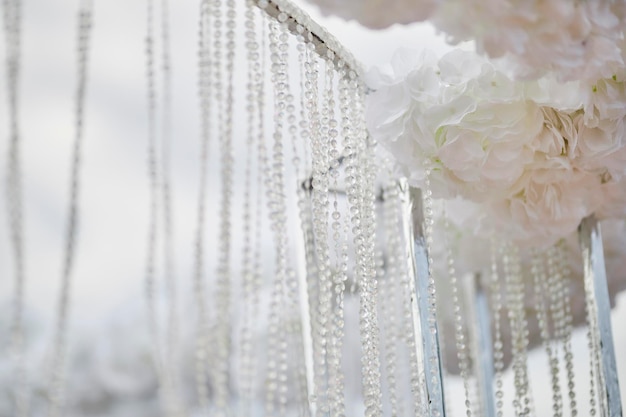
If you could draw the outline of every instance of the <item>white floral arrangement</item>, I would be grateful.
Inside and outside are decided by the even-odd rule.
[[[388,27],[394,24],[408,24],[429,19],[437,29],[445,33],[449,43],[456,44],[463,41],[474,40],[477,51],[492,58],[503,58],[510,63],[514,74],[519,78],[537,78],[551,71],[560,81],[585,80],[593,82],[598,79],[609,78],[624,66],[624,28],[626,24],[626,2],[606,0],[582,1],[564,0],[333,0],[308,0],[317,4],[323,13],[336,15],[345,19],[353,19],[370,28],[379,29]]]
[[[550,244],[574,231],[583,218],[593,213],[612,217],[623,216],[626,190],[626,146],[624,119],[626,115],[626,71],[622,69],[592,84],[585,81],[560,82],[554,74],[527,81],[516,80],[489,60],[471,52],[456,50],[438,60],[432,55],[399,51],[388,68],[371,70],[367,81],[375,91],[369,97],[366,117],[371,136],[391,152],[402,172],[414,186],[423,186],[427,172],[435,197],[451,199],[459,197],[466,201],[467,210],[474,210],[478,214],[475,230],[485,233],[497,232],[522,244]]]

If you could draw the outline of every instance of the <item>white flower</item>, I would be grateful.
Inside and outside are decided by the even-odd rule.
[[[602,194],[603,204],[597,213],[598,217],[604,219],[626,219],[626,180],[622,180],[620,181],[611,181],[602,185]]]
[[[582,86],[583,90],[584,108],[585,123],[593,127],[597,125],[602,121],[607,119],[612,120],[623,119],[626,115],[626,79],[626,67],[621,71],[612,75],[611,78],[604,78],[599,80],[595,80],[590,86],[588,82]]]
[[[499,201],[494,201],[488,205],[488,221],[493,224],[493,228],[504,236],[513,236],[518,243],[545,246],[551,244],[573,232],[583,218],[595,212],[601,204],[601,178],[596,175],[578,170],[572,166],[570,160],[565,156],[538,161],[536,166],[528,169],[507,198]]]
[[[585,123],[583,114],[578,114],[574,119],[577,129],[577,141],[572,144],[572,155],[576,160],[577,165],[582,168],[602,174],[606,172],[614,179],[618,179],[622,177],[626,171],[626,156],[623,151],[624,151],[626,128],[623,118],[612,120],[600,120],[592,127]]]
[[[530,1],[508,0],[451,0],[441,4],[433,16],[434,24],[448,34],[449,42],[456,43],[470,39],[475,40],[478,51],[494,58],[504,57],[513,63],[516,75],[523,78],[537,78],[552,70],[561,81],[578,80],[593,80],[612,77],[616,67],[624,67],[624,61],[620,44],[623,38],[624,17],[621,8],[606,0],[580,2],[568,0],[534,0]]]
[[[425,164],[432,168],[434,190],[441,196],[461,195],[479,201],[502,195],[520,178],[526,164],[533,160],[533,151],[529,146],[543,128],[543,115],[539,106],[525,99],[523,86],[496,70],[490,63],[470,52],[453,51],[442,58],[437,64],[428,62],[406,73],[403,79],[388,76],[384,79],[396,82],[378,83],[378,89],[369,99],[366,119],[369,125],[370,133],[397,158],[399,164],[407,167],[408,177],[419,183],[423,176]]]
[[[501,233],[519,242],[547,244],[564,237],[573,231],[585,216],[598,211],[615,212],[620,199],[610,194],[622,195],[610,186],[617,182],[626,183],[626,94],[619,78],[596,81],[598,87],[592,96],[586,96],[580,88],[585,82],[559,83],[553,76],[530,81],[514,81],[485,59],[469,52],[453,51],[436,62],[430,58],[420,63],[413,57],[396,57],[387,72],[373,72],[371,78],[378,90],[369,97],[366,117],[370,135],[392,154],[400,170],[414,186],[424,187],[427,172],[435,196],[441,198],[461,197],[481,206],[485,214],[479,221],[485,231]]]
[[[371,28],[385,28],[396,23],[405,24],[421,21],[430,18],[437,28],[446,33],[448,42],[455,44],[464,41],[473,40],[479,53],[485,54],[492,58],[503,58],[510,66],[516,77],[525,79],[538,78],[552,71],[560,81],[609,79],[626,66],[624,28],[626,24],[626,8],[623,1],[600,0],[586,1],[560,0],[351,0],[308,0],[317,4],[324,14],[333,14],[346,19],[354,19]]]

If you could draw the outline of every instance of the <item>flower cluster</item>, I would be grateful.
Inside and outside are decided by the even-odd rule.
[[[311,0],[319,5],[323,13],[331,13],[347,19],[354,19],[371,28],[382,28],[397,23],[405,24],[430,19],[437,28],[445,33],[449,42],[454,44],[469,40],[475,41],[477,50],[493,58],[503,58],[511,64],[511,69],[518,78],[537,78],[551,71],[560,81],[583,80],[593,81],[603,78],[610,78],[626,61],[624,54],[624,28],[626,24],[626,3],[622,1],[599,0],[589,1],[555,0],[532,0],[528,1],[512,0],[390,0],[386,1],[374,0]]]
[[[473,53],[456,50],[438,60],[431,56],[399,52],[387,71],[373,69],[368,81],[376,91],[370,96],[366,115],[371,135],[392,153],[403,172],[414,185],[423,185],[427,172],[435,196],[446,198],[460,197],[481,206],[481,229],[488,232],[498,230],[521,242],[548,244],[571,233],[585,216],[595,212],[614,213],[626,198],[626,156],[624,119],[626,115],[626,84],[617,76],[601,80],[588,87],[584,82],[559,83],[553,76],[530,81],[515,81],[489,61]]]
[[[471,39],[475,41],[477,49],[492,58],[504,57],[511,61],[514,73],[523,78],[536,78],[548,72],[554,73],[560,81],[583,80],[594,80],[611,77],[624,63],[621,45],[624,37],[623,29],[626,17],[623,3],[606,0],[589,1],[549,0],[518,1],[514,0],[454,0],[443,2],[431,17],[434,24],[448,35],[448,39],[452,44]]]

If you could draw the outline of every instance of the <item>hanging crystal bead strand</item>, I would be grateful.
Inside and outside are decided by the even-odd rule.
[[[405,177],[397,181],[397,189],[399,202],[395,215],[400,222],[401,248],[399,248],[398,256],[403,262],[399,264],[401,293],[402,297],[402,332],[408,351],[409,382],[411,393],[412,415],[425,416],[429,413],[427,402],[427,385],[424,378],[423,347],[422,341],[425,335],[422,331],[420,314],[417,297],[415,266],[414,236],[413,229],[415,220],[412,216],[415,209],[414,205],[416,202],[411,194],[412,190]]]
[[[291,128],[295,123],[295,116],[294,99],[289,87],[289,50],[287,24],[287,17],[286,13],[279,13],[278,18],[278,51],[280,65],[277,74],[276,96],[279,106],[281,120],[276,129],[281,131],[280,138],[275,137],[274,152],[274,166],[277,170],[275,175],[280,199],[279,206],[282,210],[281,218],[281,240],[284,246],[283,254],[284,258],[284,280],[282,284],[282,323],[283,335],[280,340],[278,360],[278,377],[279,381],[278,390],[278,397],[281,415],[286,415],[287,401],[289,382],[289,371],[293,371],[292,380],[294,384],[298,382],[296,369],[300,364],[301,352],[297,347],[301,339],[298,330],[298,324],[293,318],[297,316],[297,279],[291,262],[289,233],[287,231],[288,218],[287,199],[290,190],[285,179],[286,174],[285,157],[285,136],[294,134]],[[296,174],[298,170],[298,163],[292,159]],[[290,360],[288,356],[290,352],[295,356]],[[294,139],[292,135],[290,142],[294,147]],[[300,391],[295,390],[296,397]]]
[[[360,296],[359,316],[362,350],[362,368],[366,417],[380,416],[382,412],[382,396],[381,385],[378,317],[376,309],[377,291],[375,244],[376,232],[375,205],[375,188],[376,170],[372,143],[369,147],[364,118],[364,102],[365,98],[364,87],[357,79],[356,73],[350,72],[349,76],[353,90],[354,102],[351,106],[353,125],[351,149],[346,152],[355,154],[356,159],[351,161],[352,181],[348,181],[348,200],[350,205],[356,207],[357,211],[352,216],[354,242],[357,253],[357,272],[359,280]]]
[[[289,335],[292,370],[295,384],[294,389],[294,402],[298,405],[300,415],[306,416],[310,415],[307,373],[307,359],[307,354],[311,354],[310,349],[310,317],[308,313],[308,302],[306,294],[306,254],[296,260],[297,270],[292,267],[293,263],[290,263],[287,278],[287,304],[288,312],[287,317],[301,317],[302,311],[307,311],[307,320],[289,320]],[[290,80],[291,67],[287,66],[284,76],[286,104],[287,131],[291,145],[291,161],[296,180],[290,184],[288,189],[291,190],[291,185],[295,186],[295,203],[299,206],[304,189],[301,182],[305,175],[302,169],[305,150],[309,146],[298,134],[298,120],[296,108],[297,103],[302,104],[302,96],[296,101],[292,87],[295,83]],[[281,47],[284,62],[290,64],[288,52],[289,48],[289,29],[286,20],[280,24],[280,37],[283,41]],[[304,94],[303,64],[304,60],[303,50],[298,52],[298,63],[300,95]],[[304,28],[300,25],[297,29],[297,45],[303,47],[304,40],[301,34]],[[304,245],[304,234],[294,238],[299,245]],[[302,253],[306,251],[305,246],[300,246]],[[304,108],[300,108],[300,116],[302,116]],[[301,221],[300,213],[296,219],[296,221]],[[288,249],[293,245],[287,244]],[[302,303],[306,303],[306,307]]]
[[[429,398],[431,415],[439,417],[444,414],[445,400],[443,393],[443,386],[441,364],[441,355],[438,343],[437,308],[436,287],[434,277],[434,271],[432,254],[433,236],[433,212],[432,193],[430,179],[432,168],[428,162],[425,168],[423,198],[423,211],[424,237],[428,268],[428,282],[427,286],[428,308],[427,314],[428,320],[428,333],[427,337],[431,338],[430,346],[430,350],[425,352],[425,360],[429,362],[429,374],[424,376],[430,381],[431,387],[431,394],[440,393]]]
[[[269,172],[265,139],[265,118],[264,114],[265,96],[266,40],[266,28],[267,24],[265,15],[261,13],[259,62],[253,66],[254,70],[254,97],[257,101],[256,105],[257,113],[257,135],[256,139],[257,147],[257,168],[255,226],[253,265],[253,277],[251,293],[251,303],[250,310],[253,317],[259,317],[260,307],[260,295],[263,280],[267,274],[264,268],[263,259],[263,250],[265,243],[263,234],[264,220],[263,212],[264,192],[269,193]],[[252,382],[250,389],[255,390],[259,372],[258,356],[251,361],[250,378]],[[249,396],[253,398],[256,391],[252,391]]]
[[[587,344],[589,355],[589,415],[594,416],[598,415],[598,397],[602,395],[601,391],[599,370],[600,364],[599,353],[600,349],[598,337],[598,326],[596,314],[597,308],[591,287],[594,284],[585,278],[584,284],[585,296],[585,308],[587,324]]]
[[[549,295],[549,302],[550,320],[553,326],[552,343],[552,357],[550,357],[550,366],[553,397],[553,410],[555,416],[562,415],[563,411],[563,398],[560,381],[559,346],[558,341],[562,340],[563,336],[563,327],[564,309],[563,300],[561,296],[561,290],[562,280],[559,263],[557,247],[553,246],[548,249],[547,253],[548,277],[542,281],[544,284],[544,289],[543,293]]]
[[[230,393],[231,305],[231,205],[233,193],[233,179],[234,163],[232,146],[233,136],[233,82],[235,47],[235,0],[227,0],[225,9],[219,0],[215,0],[214,15],[214,71],[216,102],[224,104],[219,106],[218,122],[219,130],[221,195],[220,199],[217,280],[215,288],[216,323],[215,328],[214,398],[217,416],[225,416],[230,414]],[[225,55],[224,66],[225,77],[222,77],[222,51]],[[222,45],[222,23],[225,27],[225,43]],[[222,11],[225,11],[226,19],[222,20]]]
[[[323,56],[324,68],[322,106],[321,117],[320,152],[326,152],[322,157],[324,173],[323,186],[325,190],[321,200],[323,202],[326,234],[321,237],[325,240],[324,255],[325,276],[320,301],[320,312],[325,312],[323,319],[325,330],[325,349],[327,373],[327,382],[325,395],[329,414],[333,416],[334,396],[333,381],[336,376],[337,369],[333,367],[333,347],[334,308],[332,300],[332,292],[336,271],[331,264],[332,218],[330,196],[332,166],[333,162],[331,158],[332,149],[331,144],[331,135],[330,114],[333,103],[333,90],[334,66],[332,52],[329,51],[327,55]]]
[[[335,261],[332,277],[333,291],[332,315],[329,356],[329,401],[331,415],[339,417],[345,416],[344,378],[342,368],[342,354],[344,338],[344,297],[345,283],[347,279],[347,243],[342,240],[342,220],[342,216],[337,193],[341,171],[340,167],[339,134],[339,124],[335,117],[335,109],[336,105],[335,96],[334,70],[332,65],[327,65],[327,73],[326,77],[329,83],[328,120],[329,151],[328,158],[330,166],[329,173],[333,191],[331,221],[331,229]],[[345,77],[344,62],[338,61],[339,81]],[[334,54],[329,51],[327,58],[329,62],[334,61]]]
[[[530,272],[533,280],[534,302],[536,309],[536,315],[540,331],[540,335],[547,355],[552,385],[553,415],[557,416],[561,415],[562,401],[560,394],[559,379],[558,352],[555,351],[555,347],[550,332],[550,319],[547,304],[553,305],[554,301],[551,297],[554,291],[554,280],[555,270],[554,257],[549,248],[547,259],[548,267],[548,276],[546,273],[543,257],[536,248],[532,248],[530,253],[531,259],[531,268]]]
[[[20,0],[5,0],[3,6],[3,15],[6,52],[6,86],[8,106],[9,143],[7,171],[6,197],[11,244],[14,264],[14,293],[11,332],[11,350],[14,357],[15,416],[22,417],[28,415],[28,406],[24,343],[23,315],[25,278],[23,229],[24,230],[21,164],[21,151],[19,117],[19,87],[21,60],[21,14],[22,6]]]
[[[494,378],[495,384],[494,391],[495,395],[496,417],[503,417],[504,394],[503,387],[504,355],[501,325],[502,308],[502,288],[501,279],[498,266],[498,241],[493,235],[490,240],[490,252],[491,274],[490,287],[492,300],[491,301],[491,314],[493,322],[493,341],[494,371]]]
[[[618,417],[622,415],[622,407],[619,382],[616,370],[616,358],[610,319],[610,302],[600,224],[593,215],[582,220],[578,231],[580,244],[582,251],[586,305],[588,318],[592,380],[596,384],[597,396],[591,395],[591,411],[598,412],[603,416]]]
[[[452,301],[454,313],[454,319],[455,337],[457,358],[459,363],[460,374],[462,379],[465,398],[464,405],[466,417],[472,416],[472,403],[470,395],[470,374],[471,372],[469,351],[464,322],[464,313],[459,294],[459,286],[457,277],[454,257],[452,248],[454,244],[451,242],[452,232],[450,223],[444,208],[443,220],[444,224],[446,255],[446,260],[452,296]]]
[[[196,389],[201,410],[205,415],[208,411],[209,399],[209,391],[207,377],[208,345],[207,337],[208,331],[208,313],[206,303],[206,293],[204,271],[205,216],[206,208],[208,159],[210,148],[211,126],[212,126],[210,118],[212,101],[211,83],[212,65],[210,58],[210,0],[203,0],[200,5],[198,58],[199,62],[198,84],[201,121],[200,150],[200,172],[194,257],[194,290],[197,311],[196,338],[195,367]]]
[[[253,254],[252,207],[252,166],[254,150],[258,136],[256,131],[258,127],[255,120],[258,115],[258,100],[255,94],[257,90],[255,76],[259,69],[259,46],[256,36],[255,15],[256,9],[252,0],[247,0],[245,12],[245,43],[247,54],[247,80],[246,109],[247,113],[246,128],[244,190],[242,229],[242,234],[245,238],[242,249],[241,290],[241,302],[242,306],[240,332],[240,349],[239,382],[241,400],[239,406],[239,415],[246,415],[252,412],[252,403],[254,396],[253,364],[254,358],[252,337],[253,333],[253,328],[258,312],[252,313],[253,302],[255,287],[253,265]]]
[[[307,341],[305,345],[305,358],[307,370],[307,382],[308,404],[311,415],[316,415],[315,404],[316,383],[315,385],[316,365],[315,359],[317,355],[315,350],[318,345],[313,343],[317,332],[317,294],[318,272],[315,257],[315,248],[314,235],[312,227],[312,202],[307,193],[312,191],[310,180],[306,179],[297,192],[300,222],[304,243],[304,252],[306,271],[305,281],[302,288],[307,290],[300,301],[303,309],[301,313],[303,323],[307,323],[309,334],[303,334],[303,339]],[[313,58],[303,35],[305,29],[299,25],[298,47],[297,45],[300,67],[300,119],[299,123],[300,129],[300,139],[307,145],[303,148],[305,172],[312,172],[312,163],[310,159],[310,155],[307,151],[311,137],[309,117],[312,104],[310,100],[313,96],[313,84],[308,80],[309,72],[314,65]]]
[[[282,248],[276,224],[277,210],[279,209],[277,199],[278,189],[276,182],[275,172],[272,166],[272,161],[268,159],[267,164],[266,191],[270,225],[275,248],[274,273],[270,298],[267,338],[267,372],[265,386],[265,414],[271,416],[276,414],[276,399],[278,388],[278,364],[277,360],[278,338],[283,335],[279,333],[280,319],[280,310],[282,299],[282,282],[284,278],[280,257]],[[282,134],[278,131],[280,128],[280,119],[278,119],[277,84],[276,74],[279,70],[277,47],[277,23],[271,19],[268,23],[269,29],[269,47],[272,90],[274,97],[274,130],[273,137],[276,141],[276,136]]]
[[[148,0],[147,5],[146,63],[148,119],[148,147],[147,151],[149,183],[150,191],[147,248],[145,279],[145,284],[148,324],[153,350],[152,354],[159,388],[160,399],[166,410],[170,409],[169,385],[165,381],[165,373],[162,355],[157,315],[156,294],[156,256],[158,236],[158,177],[156,131],[156,117],[157,101],[155,81],[154,50],[155,46],[154,35],[154,0]]]
[[[322,137],[323,133],[322,117],[318,108],[318,61],[310,57],[307,67],[305,86],[307,90],[307,104],[313,173],[311,198],[312,202],[312,218],[314,242],[318,273],[316,322],[314,328],[315,382],[315,404],[318,415],[328,414],[327,387],[327,372],[326,353],[328,326],[331,305],[330,290],[331,281],[327,232],[328,224],[328,198],[327,157],[328,153],[327,144]],[[310,38],[307,47],[311,57],[315,47]]]
[[[78,220],[78,206],[80,187],[81,152],[84,133],[84,113],[87,82],[87,68],[92,22],[92,1],[85,0],[80,3],[78,15],[77,64],[77,82],[75,100],[75,133],[72,154],[70,181],[70,196],[65,243],[61,285],[54,338],[54,344],[51,369],[51,377],[50,394],[47,412],[48,417],[55,417],[63,414],[64,392],[64,377],[65,357],[67,353],[67,333],[70,299],[71,274],[73,269],[76,243],[76,231]]]
[[[395,183],[390,183],[384,189],[384,200],[383,204],[385,232],[386,264],[384,274],[385,280],[381,288],[379,300],[380,314],[382,323],[381,330],[383,342],[387,387],[388,385],[390,412],[392,417],[405,415],[401,402],[402,394],[399,390],[397,376],[398,357],[397,352],[399,342],[402,334],[398,325],[402,317],[397,317],[398,305],[399,267],[402,263],[401,258],[402,248],[399,241],[400,236],[396,208],[398,204],[398,191]]]
[[[517,246],[507,242],[504,255],[504,271],[506,287],[506,298],[511,331],[514,380],[515,398],[513,404],[517,416],[528,416],[533,415],[533,408],[528,379],[527,362],[528,328],[524,307],[525,289],[521,269],[521,262]]]
[[[562,239],[557,245],[558,256],[557,254],[558,263],[561,293],[560,294],[563,305],[563,328],[562,339],[564,359],[568,391],[568,399],[570,411],[570,415],[573,417],[578,416],[575,384],[574,361],[574,357],[571,343],[573,327],[573,318],[571,308],[570,288],[569,287],[570,273],[567,262],[566,242]]]
[[[284,134],[284,123],[288,100],[286,92],[287,56],[287,34],[279,28],[286,19],[286,15],[280,13],[277,21],[270,21],[270,40],[269,44],[274,102],[274,126],[271,171],[270,177],[271,185],[268,191],[268,204],[276,252],[275,265],[275,275],[271,299],[268,338],[268,372],[266,386],[266,415],[286,415],[288,380],[288,367],[287,353],[289,318],[287,311],[287,288],[289,277],[293,273],[289,265],[287,223],[287,207],[285,181]],[[278,401],[278,411],[274,409]]]
[[[171,132],[171,64],[170,53],[169,0],[161,0],[161,21],[163,90],[162,99],[161,175],[161,194],[162,200],[164,265],[165,285],[168,297],[167,330],[167,338],[164,355],[164,363],[167,388],[171,396],[169,415],[181,416],[183,411],[178,389],[179,382],[177,374],[179,369],[178,347],[176,342],[179,338],[177,303],[176,268],[174,263],[172,205],[172,190],[170,176]]]
[[[251,293],[251,303],[250,310],[253,318],[260,316],[260,294],[263,280],[266,276],[263,261],[264,236],[263,238],[264,222],[263,210],[264,202],[264,192],[268,176],[267,169],[267,153],[265,145],[265,132],[264,109],[265,94],[264,85],[265,81],[266,25],[265,19],[262,14],[260,24],[261,28],[260,41],[260,63],[254,66],[255,91],[257,114],[257,167],[256,200],[254,245],[253,268],[253,277]],[[250,397],[254,399],[257,386],[259,370],[258,356],[251,361],[250,378],[252,382],[251,387]],[[258,333],[254,332],[258,339]]]

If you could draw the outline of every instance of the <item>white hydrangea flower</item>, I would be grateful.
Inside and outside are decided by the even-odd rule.
[[[602,185],[602,198],[604,203],[597,213],[598,217],[605,219],[626,219],[626,180],[622,180],[618,181],[612,181]]]
[[[446,33],[450,42],[455,43],[471,39],[476,42],[477,50],[493,58],[504,58],[512,63],[516,75],[523,78],[537,78],[549,72],[554,72],[561,81],[578,80],[593,80],[612,77],[616,67],[623,67],[624,61],[620,44],[623,39],[624,17],[622,7],[606,0],[580,2],[567,0],[531,1],[509,0],[451,0],[441,4],[432,17],[435,25]]]
[[[478,52],[485,54],[492,58],[503,58],[509,65],[516,77],[525,79],[538,78],[550,72],[554,73],[560,81],[583,80],[594,82],[599,79],[610,79],[626,65],[624,30],[626,26],[626,8],[623,1],[600,0],[588,1],[554,0],[387,0],[308,0],[317,4],[324,14],[333,14],[348,20],[353,19],[370,28],[381,29],[397,23],[406,24],[431,19],[435,26],[446,34],[448,42],[455,44],[469,40],[475,41]]]
[[[507,77],[487,61],[470,52],[452,51],[436,63],[430,61],[407,72],[402,67],[398,72],[404,72],[404,78],[387,76],[386,83],[378,82],[378,91],[370,97],[367,114],[370,132],[385,145],[403,166],[422,167],[427,162],[433,169],[433,183],[448,184],[447,189],[435,188],[439,195],[462,195],[478,201],[499,195],[514,184],[523,173],[524,166],[532,160],[533,153],[529,145],[543,127],[543,117],[540,107],[525,99],[523,87]],[[410,176],[418,182],[423,173],[411,171]]]
[[[513,236],[518,243],[542,246],[551,244],[575,231],[581,220],[598,209],[602,198],[600,177],[574,168],[568,158],[564,157],[546,159],[536,167],[529,168],[507,198],[489,203],[487,209],[490,215],[486,217],[493,227],[503,236]]]
[[[596,80],[592,83],[587,83],[581,86],[584,103],[584,107],[585,123],[594,127],[603,120],[616,120],[626,118],[626,67],[623,67],[620,71],[608,78]]]
[[[425,173],[429,170],[431,186],[436,197],[447,198],[461,197],[481,206],[485,214],[480,223],[484,231],[498,231],[520,242],[548,244],[571,233],[584,217],[599,210],[617,210],[606,206],[620,203],[607,192],[609,185],[622,180],[626,173],[626,111],[620,81],[613,79],[599,81],[592,100],[578,89],[573,94],[570,87],[580,87],[584,83],[574,82],[563,85],[554,76],[531,81],[513,81],[489,62],[473,53],[454,51],[435,61],[430,57],[421,63],[414,56],[396,57],[387,71],[373,72],[370,77],[377,90],[369,98],[366,118],[371,135],[392,154],[404,175],[416,186],[424,186]]]

